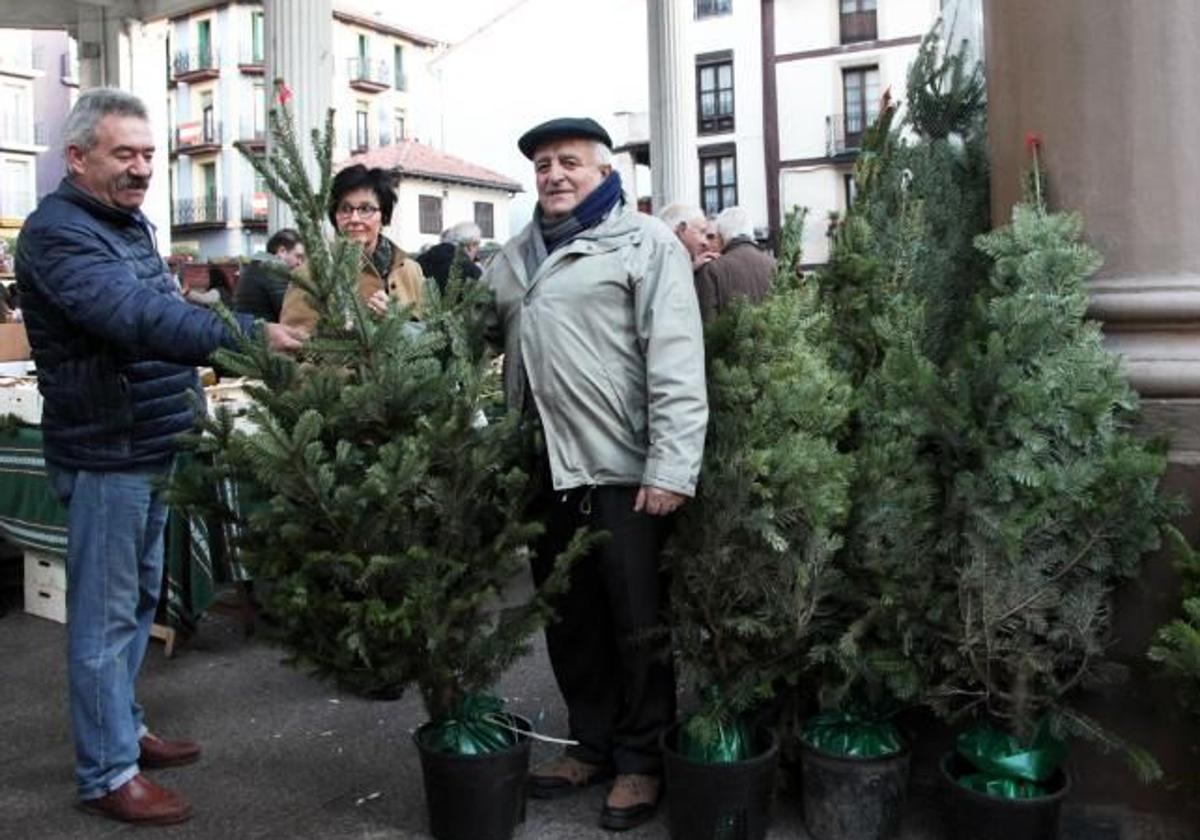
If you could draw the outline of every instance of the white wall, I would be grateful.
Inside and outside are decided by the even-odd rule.
[[[785,170],[781,174],[781,202],[784,212],[781,217],[793,207],[808,207],[809,211],[803,236],[804,250],[802,261],[806,264],[827,262],[829,252],[829,241],[826,235],[830,211],[838,212],[841,216],[845,211],[843,173],[849,171],[848,167],[838,168],[827,166]]]
[[[406,177],[400,184],[392,222],[385,231],[389,237],[407,251],[416,254],[425,247],[440,242],[440,232],[425,235],[419,231],[419,196],[430,195],[442,198],[442,229],[464,221],[474,221],[474,201],[493,203],[494,232],[492,237],[485,237],[502,243],[510,237],[509,212],[510,198],[507,192]]]

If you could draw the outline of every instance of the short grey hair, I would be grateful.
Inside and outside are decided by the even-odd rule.
[[[67,117],[62,130],[63,141],[63,152],[73,146],[85,152],[90,150],[97,144],[96,127],[102,118],[112,114],[148,119],[146,106],[140,98],[120,89],[109,87],[88,89],[80,95]]]
[[[735,206],[726,208],[716,218],[715,222],[717,233],[726,244],[739,237],[754,239],[754,226],[748,212],[743,208]]]
[[[474,243],[480,243],[482,239],[482,230],[475,222],[465,221],[456,224],[444,231],[441,236],[441,241],[452,243],[456,245],[468,245]]]
[[[611,165],[613,160],[613,152],[604,142],[596,140],[594,144],[594,154],[595,160],[598,165]]]
[[[660,210],[657,216],[674,232],[681,224],[685,225],[695,221],[707,222],[704,212],[699,207],[682,203],[672,203]]]

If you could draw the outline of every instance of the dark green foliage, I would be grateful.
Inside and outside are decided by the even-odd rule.
[[[1165,671],[1179,682],[1182,700],[1194,714],[1200,714],[1200,554],[1193,550],[1181,533],[1172,529],[1169,534],[1174,552],[1180,559],[1180,565],[1183,575],[1183,599],[1180,617],[1161,627],[1149,652],[1150,658],[1161,665]]]
[[[1142,554],[1156,547],[1172,508],[1158,497],[1158,481],[1165,468],[1165,453],[1131,435],[1137,400],[1114,357],[1104,349],[1098,325],[1085,319],[1087,300],[1084,282],[1100,265],[1099,255],[1080,241],[1081,222],[1075,215],[1048,213],[1038,206],[1018,205],[1010,225],[979,239],[979,247],[992,260],[991,282],[974,299],[966,341],[952,377],[967,413],[950,448],[955,468],[947,504],[959,522],[959,621],[955,624],[959,662],[937,694],[947,708],[977,708],[1026,741],[1045,717],[1056,735],[1082,735],[1112,746],[1125,746],[1068,707],[1072,690],[1102,683],[1116,674],[1103,655],[1109,639],[1112,589],[1138,573]],[[1139,772],[1149,777],[1158,771],[1148,756],[1126,749]]]
[[[845,516],[850,463],[834,446],[834,433],[845,420],[849,386],[804,339],[812,326],[811,293],[799,288],[778,288],[760,305],[736,305],[710,324],[705,335],[710,416],[702,472],[696,498],[684,507],[668,550],[672,572],[672,619],[677,661],[687,682],[699,690],[705,707],[687,725],[691,737],[703,744],[712,742],[743,713],[773,694],[781,677],[793,675],[809,641],[809,629],[835,579],[832,562],[839,540],[834,536]]]
[[[258,341],[218,355],[226,369],[262,380],[249,388],[255,402],[243,427],[222,410],[206,421],[193,446],[213,468],[205,474],[179,476],[173,499],[223,516],[240,531],[239,549],[255,575],[272,582],[268,606],[295,661],[367,694],[393,696],[415,683],[434,721],[459,708],[466,695],[484,691],[527,646],[527,639],[551,617],[546,599],[565,587],[567,562],[581,550],[580,538],[538,594],[512,602],[511,583],[526,567],[526,547],[540,530],[523,512],[532,489],[525,469],[527,431],[498,402],[497,375],[481,338],[489,308],[488,290],[477,284],[453,283],[444,299],[430,283],[420,324],[396,306],[382,319],[371,316],[357,295],[358,249],[340,237],[330,245],[320,228],[329,192],[329,134],[317,138],[322,186],[313,194],[296,151],[290,120],[273,113],[272,126],[280,142],[270,162],[254,161],[280,196],[291,203],[309,256],[311,290],[322,322],[298,361],[272,354]],[[235,481],[246,497],[238,510],[220,509],[212,490],[215,480]]]

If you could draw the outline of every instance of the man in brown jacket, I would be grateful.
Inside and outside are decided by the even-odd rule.
[[[752,223],[747,212],[740,207],[729,207],[720,213],[715,221],[720,257],[704,265],[696,274],[696,289],[703,320],[707,323],[717,317],[735,298],[744,297],[755,303],[764,299],[769,290],[776,271],[775,261],[755,244]]]

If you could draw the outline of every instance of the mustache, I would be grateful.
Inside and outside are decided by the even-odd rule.
[[[147,177],[137,176],[125,174],[118,177],[116,184],[117,189],[121,190],[130,189],[139,189],[144,190],[148,189],[150,179]]]

